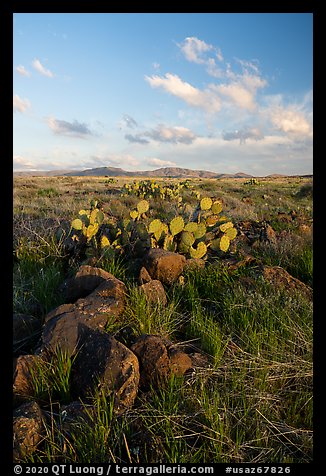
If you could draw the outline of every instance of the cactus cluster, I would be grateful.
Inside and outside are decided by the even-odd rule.
[[[149,209],[149,204],[147,200],[140,200],[142,201],[138,202],[136,209],[132,210],[130,213],[130,217],[134,220],[138,220],[141,218],[146,218],[146,213]]]
[[[180,205],[182,201],[181,193],[185,189],[190,188],[190,181],[187,180],[182,182],[176,183],[172,183],[168,185],[160,184],[154,180],[150,180],[138,181],[136,180],[131,183],[126,183],[123,187],[122,192],[122,196],[131,195],[131,194],[135,195],[140,198],[145,199],[152,199],[159,198],[163,200],[167,199],[172,200],[177,200]]]
[[[248,181],[244,182],[244,185],[260,185],[260,182],[255,178],[250,178]]]
[[[105,216],[103,212],[97,208],[98,201],[91,200],[90,210],[85,210],[83,209],[79,211],[79,217],[75,219],[71,222],[71,227],[77,231],[81,231],[82,235],[86,238],[87,243],[91,241],[92,239],[97,233],[101,224],[103,223]]]
[[[224,216],[220,215],[223,209],[222,203],[209,197],[203,197],[199,202],[195,210],[188,220],[179,215],[171,219],[168,224],[155,217],[151,222],[146,214],[149,210],[149,202],[143,199],[138,202],[136,208],[130,211],[130,218],[118,220],[112,217],[108,219],[101,210],[97,208],[97,201],[93,202],[89,210],[80,210],[79,217],[71,221],[71,227],[78,233],[72,238],[79,240],[82,236],[87,246],[91,244],[97,256],[102,256],[106,254],[131,252],[131,254],[142,255],[150,247],[154,248],[159,247],[163,249],[180,253],[192,258],[205,258],[210,250],[226,252],[229,248],[231,241],[237,236],[237,231],[234,227],[233,223]]]
[[[204,197],[200,201],[191,219],[186,223],[182,216],[178,216],[173,218],[168,225],[165,224],[158,219],[151,221],[148,227],[148,232],[151,237],[151,247],[157,247],[187,255],[192,258],[205,258],[209,250],[226,252],[229,249],[230,243],[237,235],[237,231],[234,227],[232,222],[227,220],[227,218],[219,215],[223,208],[222,203],[218,201],[214,201],[209,197]]]

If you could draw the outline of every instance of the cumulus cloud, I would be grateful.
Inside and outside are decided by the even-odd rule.
[[[183,100],[190,106],[202,109],[209,113],[214,114],[220,111],[223,105],[231,105],[238,108],[249,111],[255,110],[257,106],[256,101],[257,92],[266,86],[267,82],[261,75],[259,68],[259,64],[257,60],[251,60],[235,59],[237,68],[234,70],[229,62],[225,62],[221,49],[196,37],[187,37],[182,43],[178,45],[186,60],[204,66],[208,74],[217,80],[221,80],[208,85],[205,89],[202,90],[184,81],[178,76],[172,73],[167,73],[163,76],[155,75],[149,76],[145,76],[145,78],[152,88],[162,88],[167,92]]]
[[[193,62],[197,64],[205,64],[207,67],[206,71],[212,76],[218,78],[224,76],[223,69],[217,66],[215,58],[220,62],[224,61],[223,55],[221,49],[216,47],[201,40],[196,37],[187,37],[182,43],[178,45],[181,51],[185,57],[189,62]],[[208,51],[213,55],[211,56],[207,55]]]
[[[184,127],[178,126],[172,127],[168,127],[161,124],[157,128],[150,131],[146,133],[146,135],[156,141],[163,142],[167,142],[176,144],[177,143],[191,144],[196,137],[192,131]]]
[[[166,167],[170,166],[172,167],[177,165],[176,163],[171,161],[159,159],[160,158],[147,158],[146,161],[147,164],[152,166],[161,167]]]
[[[191,130],[184,127],[179,126],[169,127],[162,124],[159,124],[156,128],[133,135],[129,134],[126,134],[125,137],[129,142],[134,143],[147,144],[150,142],[147,138],[157,142],[169,143],[178,144],[176,143],[191,144],[195,140],[196,136]]]
[[[245,143],[247,139],[262,140],[264,137],[261,131],[257,128],[250,128],[252,129],[247,129],[237,130],[230,132],[225,132],[222,136],[225,141],[231,141],[239,139],[240,144],[244,144]]]
[[[185,101],[188,105],[200,108],[208,112],[213,113],[218,112],[221,107],[221,102],[219,97],[211,89],[201,90],[182,80],[176,75],[167,72],[164,77],[156,75],[150,76],[145,76],[145,80],[149,83],[152,88],[161,88],[173,95]]]
[[[26,77],[30,77],[31,75],[31,73],[27,70],[26,69],[23,65],[19,65],[15,68],[17,72],[21,75]]]
[[[212,85],[212,88],[216,93],[225,97],[232,103],[240,108],[245,109],[252,111],[256,108],[255,98],[258,90],[266,86],[267,82],[259,76],[245,74],[237,77],[239,78],[226,84]]]
[[[29,100],[20,98],[18,95],[14,95],[13,98],[13,111],[15,112],[19,112],[23,113],[32,106]]]
[[[270,118],[272,123],[277,130],[284,132],[289,135],[298,136],[308,136],[312,133],[310,124],[309,123],[302,112],[297,110],[292,106],[285,108],[280,106],[275,108],[270,111]]]
[[[206,42],[195,37],[187,37],[182,43],[178,45],[187,60],[198,64],[202,64],[207,61],[203,58],[203,54],[214,49],[212,45],[206,43]]]
[[[44,76],[52,78],[55,75],[48,69],[46,69],[38,59],[34,59],[32,64],[35,70],[37,71]]]
[[[85,123],[81,123],[76,120],[72,122],[56,119],[51,117],[47,119],[47,123],[49,127],[55,134],[60,135],[64,135],[70,137],[74,137],[83,138],[93,134]]]

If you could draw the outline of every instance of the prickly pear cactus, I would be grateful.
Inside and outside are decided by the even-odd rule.
[[[203,197],[200,202],[200,206],[201,210],[209,210],[212,206],[213,203],[211,198],[209,197]]]
[[[170,225],[170,231],[172,235],[173,236],[174,236],[181,232],[184,228],[184,221],[182,217],[180,216],[178,216],[171,220]]]
[[[137,209],[139,214],[141,214],[146,213],[149,209],[149,204],[147,200],[141,200],[137,205]]]
[[[207,251],[207,247],[205,243],[203,242],[199,242],[197,246],[197,248],[195,248],[191,246],[189,250],[191,258],[195,258],[198,259],[202,258],[206,255]]]

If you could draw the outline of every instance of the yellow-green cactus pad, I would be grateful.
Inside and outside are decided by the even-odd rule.
[[[222,211],[223,207],[221,202],[219,201],[215,201],[212,206],[212,211],[214,214],[218,214]]]
[[[233,223],[231,222],[227,222],[225,223],[224,223],[219,227],[222,232],[226,232],[229,229],[233,227]]]
[[[199,259],[203,257],[204,257],[207,252],[207,247],[204,242],[200,242],[199,244],[198,242],[197,248],[195,248],[191,246],[189,250],[189,251],[191,258],[194,258]]]
[[[196,232],[197,228],[198,228],[198,224],[195,222],[189,222],[185,225],[184,230],[185,231],[193,233]]]
[[[170,225],[170,229],[171,233],[173,236],[176,235],[181,232],[184,228],[184,221],[182,217],[180,216],[178,216],[171,220]]]
[[[139,213],[140,214],[145,213],[147,212],[149,208],[149,204],[147,200],[141,200],[137,205],[137,209]]]
[[[211,198],[209,197],[203,197],[200,202],[200,206],[201,210],[209,210],[211,208],[212,204],[213,203]]]
[[[236,228],[232,227],[228,229],[227,230],[225,233],[227,237],[231,240],[232,240],[237,236],[237,232]]]
[[[74,228],[76,230],[82,230],[83,224],[82,220],[81,220],[77,218],[78,219],[73,220],[71,224],[72,228]]]
[[[160,219],[155,219],[150,223],[149,228],[149,233],[153,233],[164,230],[163,229],[163,224]]]
[[[192,246],[195,241],[195,237],[194,237],[193,233],[187,231],[183,231],[181,234],[181,242],[186,245],[188,246]]]
[[[101,239],[101,247],[106,247],[110,246],[110,242],[108,238],[107,237],[103,235]]]
[[[137,210],[132,210],[130,213],[130,217],[133,219],[137,219],[139,215],[139,214]]]
[[[197,224],[197,228],[194,234],[195,239],[199,239],[203,237],[205,234],[207,230],[206,231],[206,226],[203,222]]]

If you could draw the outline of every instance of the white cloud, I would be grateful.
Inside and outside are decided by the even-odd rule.
[[[254,94],[239,83],[233,83],[229,84],[222,84],[214,87],[215,90],[221,95],[226,97],[234,104],[241,108],[251,110],[255,109]]]
[[[21,99],[18,95],[14,95],[13,98],[13,108],[14,112],[19,112],[23,113],[32,106],[29,100],[27,99]]]
[[[205,52],[215,49],[214,47],[195,37],[187,37],[182,44],[178,45],[183,53],[185,57],[188,61],[193,62],[199,64],[205,63],[207,61],[202,57]]]
[[[290,106],[286,109],[281,107],[277,107],[270,112],[270,117],[272,122],[276,129],[286,133],[287,134],[297,136],[308,136],[312,134],[311,126],[307,120],[302,112],[297,110]]]
[[[37,71],[44,76],[52,78],[54,75],[50,70],[45,68],[38,59],[34,59],[32,64],[35,70]]]
[[[167,167],[171,166],[172,167],[177,165],[176,163],[171,161],[159,159],[160,158],[147,158],[146,160],[146,164],[157,167]]]
[[[255,98],[258,90],[266,86],[267,82],[263,79],[258,76],[254,75],[244,74],[246,75],[239,75],[237,80],[226,84],[212,85],[211,87],[216,93],[221,95],[225,97],[235,105],[243,109],[246,109],[252,111],[256,108]]]
[[[150,76],[152,77],[145,76],[145,80],[149,83],[152,88],[159,88],[161,87],[171,94],[185,101],[188,105],[200,108],[210,113],[214,113],[219,111],[221,107],[221,102],[219,97],[212,90],[208,89],[203,91],[194,87],[190,84],[182,80],[176,75],[170,73],[166,73],[164,78],[157,75]]]
[[[30,77],[31,75],[31,73],[27,70],[26,69],[23,65],[19,65],[15,68],[17,72],[21,75],[26,77]]]

